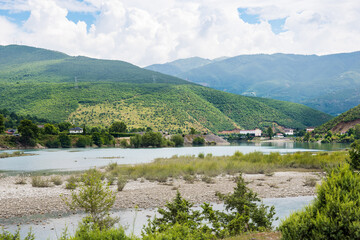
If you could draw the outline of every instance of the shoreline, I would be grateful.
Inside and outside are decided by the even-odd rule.
[[[174,198],[178,189],[184,198],[195,204],[201,204],[205,202],[221,203],[214,194],[218,191],[225,194],[232,192],[235,186],[234,177],[228,175],[213,178],[214,183],[208,183],[198,180],[193,183],[187,183],[181,179],[177,179],[169,180],[165,183],[152,182],[145,180],[132,180],[128,182],[122,192],[116,192],[116,199],[113,210],[125,209],[129,209],[137,207],[144,209],[162,207]],[[0,221],[6,221],[13,218],[21,218],[26,216],[37,215],[55,214],[59,216],[66,214],[71,213],[60,197],[60,193],[69,197],[72,191],[65,189],[65,183],[59,186],[55,186],[47,188],[38,188],[32,187],[30,178],[27,178],[27,184],[23,185],[16,185],[15,182],[18,177],[11,176],[0,178],[0,211]],[[313,172],[276,172],[271,176],[267,176],[263,174],[243,174],[244,179],[248,183],[248,187],[258,194],[259,198],[282,198],[287,197],[310,196],[315,195],[315,186],[306,185],[307,180],[311,179],[315,182],[320,183],[321,179],[321,173]],[[111,186],[112,190],[116,191],[116,186]],[[67,180],[67,176],[62,176],[63,180]]]

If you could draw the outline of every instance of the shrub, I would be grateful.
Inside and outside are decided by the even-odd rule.
[[[54,183],[52,184],[59,186],[57,185],[62,185],[63,183],[62,177],[60,176],[52,176],[50,180],[52,182]]]
[[[215,183],[214,182],[214,181],[211,177],[207,176],[203,176],[201,180],[206,183],[211,184]]]
[[[125,186],[127,182],[127,180],[124,176],[120,175],[119,174],[117,181],[117,187],[118,191],[122,191]]]
[[[73,175],[71,176],[67,179],[67,183],[65,187],[67,189],[71,190],[76,189],[77,185],[80,180],[80,178],[76,176]]]
[[[9,232],[2,229],[2,232],[0,234],[0,239],[3,240],[21,240],[20,231],[20,229],[19,229],[13,234]],[[35,236],[32,232],[31,229],[23,240],[35,240]]]
[[[317,190],[317,196],[311,204],[304,209],[290,215],[286,220],[282,222],[279,228],[282,233],[283,239],[360,239],[360,178],[360,174],[352,172],[348,163],[331,170],[325,180]]]
[[[204,159],[205,157],[204,153],[199,153],[198,156],[198,158]]]
[[[176,147],[179,147],[184,145],[184,137],[183,139],[182,135],[179,134],[171,136],[171,141],[174,142]]]
[[[110,190],[109,186],[104,183],[102,179],[103,174],[95,169],[91,169],[85,173],[81,176],[82,182],[78,187],[77,191],[73,190],[71,194],[71,199],[66,198],[62,196],[62,199],[71,210],[82,210],[89,215],[82,221],[92,227],[99,227],[100,230],[105,229],[111,228],[119,219],[110,217],[110,210],[113,205],[115,201],[116,196],[114,192]]]
[[[60,147],[60,143],[59,139],[50,140],[52,139],[48,140],[45,142],[45,146],[49,148],[58,148]]]
[[[124,148],[125,148],[129,146],[128,141],[126,139],[122,139],[120,142],[120,146]]]
[[[64,240],[68,239],[71,240],[123,240],[127,240],[136,239],[134,238],[126,237],[124,229],[122,227],[116,228],[102,229],[97,226],[92,226],[87,223],[88,219],[84,219],[82,223],[80,223],[78,227],[74,236],[69,238],[65,235]]]
[[[32,182],[31,182],[33,187],[43,188],[45,187],[49,187],[51,186],[49,181],[46,179],[40,176],[34,176],[31,178]]]
[[[71,141],[70,137],[66,134],[65,133],[61,133],[60,135],[59,133],[58,139],[62,148],[70,148],[71,146]]]
[[[349,151],[350,159],[348,161],[351,167],[356,170],[360,170],[360,140],[358,140],[356,141],[350,145],[351,149]]]
[[[189,184],[193,184],[195,180],[195,177],[190,175],[186,175],[182,178],[186,181],[185,182]]]
[[[312,177],[309,177],[305,179],[304,186],[315,187],[316,185],[317,179]]]
[[[198,137],[194,138],[194,139],[192,144],[197,146],[201,146],[205,144],[205,139],[201,137]]]
[[[87,147],[85,146],[89,146],[91,145],[91,141],[88,137],[84,136],[79,136],[77,141],[76,142],[76,147],[83,148]]]
[[[21,174],[19,175],[18,175],[15,181],[15,184],[19,185],[23,185],[27,183],[27,178],[25,174]]]

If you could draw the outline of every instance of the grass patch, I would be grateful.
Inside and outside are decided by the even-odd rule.
[[[52,176],[50,180],[53,184],[58,186],[63,184],[63,181],[61,176]]]
[[[23,185],[27,184],[27,176],[24,174],[19,174],[16,179],[15,182],[15,184],[19,185]]]
[[[198,175],[212,177],[224,174],[233,175],[240,173],[256,174],[257,173],[271,175],[276,171],[290,171],[294,170],[299,171],[316,171],[345,162],[348,155],[346,151],[340,152],[333,152],[325,155],[325,154],[310,152],[300,152],[292,154],[281,155],[280,153],[276,153],[264,154],[260,152],[256,152],[245,154],[237,152],[232,156],[211,157],[207,158],[192,156],[174,156],[170,158],[160,158],[151,163],[135,165],[126,165],[128,166],[113,164],[110,165],[105,169],[113,175],[124,175],[131,179],[144,178],[151,181],[159,181],[166,182],[166,178],[178,178]]]
[[[313,177],[308,177],[305,179],[304,186],[312,187],[315,187],[317,182],[317,179]]]
[[[33,176],[31,179],[31,183],[33,187],[43,188],[47,187],[51,187],[50,181],[47,179],[40,176]]]

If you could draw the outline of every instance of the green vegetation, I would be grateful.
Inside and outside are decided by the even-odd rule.
[[[33,187],[43,188],[48,187],[52,186],[51,185],[49,180],[43,177],[39,176],[34,176],[32,177],[31,178],[31,183]]]
[[[145,68],[178,77],[185,79],[189,79],[195,83],[202,84],[216,89],[223,90],[238,94],[263,97],[301,103],[318,110],[334,115],[338,115],[359,104],[360,82],[360,67],[359,60],[360,52],[348,53],[319,56],[312,55],[276,54],[269,55],[265,54],[249,55],[244,55],[228,58],[211,60],[198,58],[192,58],[179,60],[164,64],[157,64]]]
[[[8,64],[4,61],[0,66],[0,98],[4,100],[0,102],[0,108],[5,108],[9,106],[16,112],[23,115],[30,114],[57,122],[68,121],[80,126],[108,126],[115,122],[124,122],[129,129],[150,127],[155,131],[161,130],[174,133],[180,129],[184,132],[189,132],[191,127],[201,132],[215,132],[232,129],[238,127],[245,128],[266,127],[273,123],[283,126],[295,128],[303,128],[307,126],[317,126],[330,119],[330,116],[298,104],[240,96],[219,91],[196,85],[177,78],[142,69],[124,62],[99,60],[82,57],[70,57],[60,53],[33,48],[18,46],[1,47],[0,54],[1,59],[11,59]],[[30,61],[29,54],[34,53],[34,59]],[[15,58],[6,54],[16,54]],[[78,83],[73,82],[76,76]],[[59,132],[64,131],[59,126]],[[309,116],[306,120],[304,116]]]
[[[351,171],[349,165],[345,165],[331,170],[326,179],[317,190],[317,196],[313,202],[303,210],[294,213],[283,222],[280,227],[283,239],[356,239],[360,238],[359,228],[360,212],[360,175]]]
[[[71,210],[77,210],[79,209],[85,211],[88,215],[83,221],[84,224],[96,227],[100,230],[104,229],[108,229],[114,226],[118,219],[110,217],[110,210],[113,205],[115,201],[115,193],[109,189],[109,185],[105,185],[102,179],[103,175],[99,171],[95,169],[90,169],[82,175],[80,183],[76,191],[72,191],[71,195],[71,199],[64,197],[62,198],[66,204],[70,207]]]
[[[5,152],[0,153],[0,158],[18,157],[21,156],[30,156],[34,154],[26,154],[22,151],[16,151],[11,153]]]
[[[324,133],[330,130],[334,131],[335,130],[338,128],[337,126],[342,123],[350,123],[356,120],[360,119],[360,105],[357,106],[345,112],[329,121],[320,126],[316,128],[316,132],[323,133]]]
[[[349,164],[345,163],[329,169],[326,178],[317,190],[317,196],[312,203],[303,210],[291,214],[286,220],[282,222],[279,228],[282,233],[282,239],[360,239],[359,227],[360,215],[360,176],[358,172],[360,155],[359,156],[360,141],[356,141],[351,146],[350,154]]]
[[[37,126],[30,120],[22,120],[18,128],[18,131],[21,135],[20,140],[24,145],[29,146],[35,146],[36,144],[36,140],[39,134],[39,130]]]
[[[162,216],[159,218],[155,217],[154,219],[149,221],[148,225],[144,228],[142,233],[143,239],[214,239],[243,234],[247,232],[260,231],[267,231],[272,229],[272,222],[275,214],[274,207],[269,208],[262,204],[256,194],[247,188],[243,178],[240,175],[237,180],[237,185],[234,190],[234,193],[226,195],[221,194],[217,194],[220,199],[224,201],[226,212],[215,211],[209,203],[204,203],[201,207],[203,211],[194,210],[190,209],[193,205],[187,200],[182,198],[179,191],[173,201],[166,204],[165,209],[159,208],[158,213]]]
[[[234,175],[240,173],[271,173],[277,170],[305,169],[312,170],[317,169],[317,170],[337,165],[340,163],[345,163],[348,156],[347,152],[319,153],[314,154],[311,152],[300,152],[292,154],[287,154],[283,155],[276,153],[265,154],[258,152],[244,154],[237,152],[232,156],[227,156],[215,157],[210,155],[204,156],[199,154],[199,157],[191,156],[174,156],[170,158],[157,159],[151,163],[132,166],[122,166],[114,164],[106,169],[113,175],[124,175],[134,179],[141,178],[145,178],[149,180],[155,180],[171,178],[178,178],[190,175],[192,176],[199,175],[203,175],[212,177],[224,174],[229,174]]]

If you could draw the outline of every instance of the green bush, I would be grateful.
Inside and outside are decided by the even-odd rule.
[[[171,137],[171,141],[174,142],[176,147],[179,147],[184,145],[184,137],[183,139],[182,135],[178,134],[176,135],[172,135]]]
[[[31,183],[33,187],[43,188],[45,187],[49,187],[51,186],[50,182],[46,179],[40,176],[33,176],[31,179]]]
[[[192,144],[197,146],[201,146],[205,144],[205,139],[201,137],[198,137],[194,138],[194,139]]]
[[[51,177],[50,181],[53,182],[54,185],[62,185],[63,184],[63,180],[62,180],[61,176],[55,176]]]
[[[66,134],[65,133],[61,133],[60,135],[59,133],[58,139],[62,148],[70,148],[71,146],[71,141],[70,137]]]
[[[119,175],[117,179],[117,187],[118,191],[122,191],[125,186],[127,182],[127,179],[123,176]]]
[[[45,146],[49,148],[58,148],[60,147],[60,143],[59,139],[56,139],[52,140],[50,139],[45,142]]]
[[[3,240],[21,240],[20,231],[20,229],[19,229],[13,234],[3,229],[1,233],[0,234],[0,239]],[[35,240],[35,236],[30,230],[26,236],[23,240]]]
[[[284,240],[291,239],[360,239],[360,174],[352,172],[348,163],[331,170],[326,179],[317,190],[317,196],[313,202],[303,210],[296,212],[289,216],[286,220],[282,222],[279,228]]]
[[[91,144],[91,139],[87,138],[89,137],[83,136],[79,136],[77,141],[76,142],[76,147],[83,148],[87,147],[85,146],[90,146]]]
[[[80,223],[78,227],[74,236],[72,237],[66,237],[66,232],[62,238],[62,239],[67,240],[127,240],[136,239],[134,238],[126,237],[124,229],[122,227],[116,228],[110,228],[102,229],[96,226],[88,224],[87,220],[89,219],[85,218],[82,223]]]

